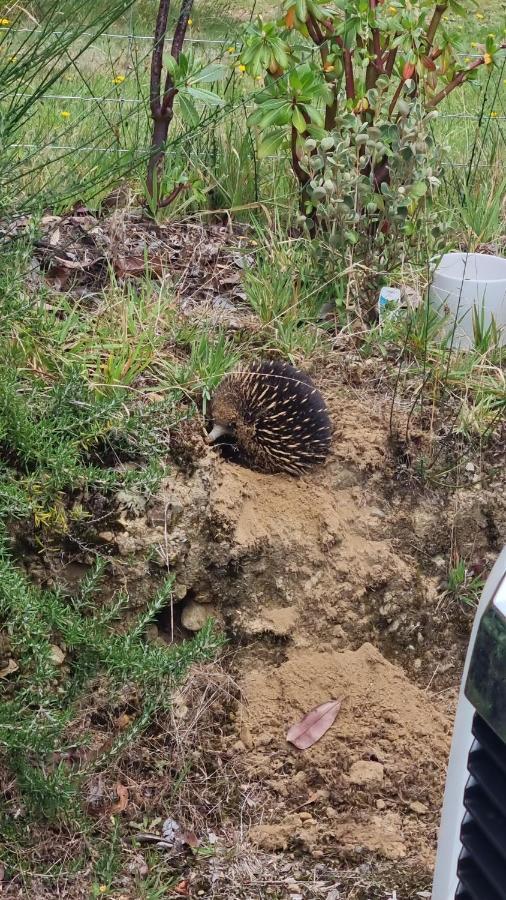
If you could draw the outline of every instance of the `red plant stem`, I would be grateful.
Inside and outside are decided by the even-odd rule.
[[[169,206],[177,197],[181,192],[189,188],[191,186],[187,183],[178,183],[172,191],[168,196],[158,203],[158,208],[164,208]]]
[[[355,96],[355,91],[354,76],[352,56],[351,51],[345,47],[343,40],[340,36],[335,36],[335,39],[338,45],[343,52],[343,60],[345,79],[346,97],[350,100],[354,100]]]
[[[150,104],[153,117],[161,112],[161,99],[160,95],[161,81],[161,77],[163,62],[163,56],[166,33],[168,17],[170,6],[170,0],[160,0],[159,8],[156,23],[155,30],[153,51],[151,63],[150,88]]]
[[[388,51],[387,57],[385,65],[385,73],[389,76],[391,76],[395,62],[397,54],[397,48],[394,48]]]
[[[301,167],[297,151],[297,139],[298,133],[295,127],[292,124],[291,133],[291,145],[292,167],[297,179],[302,187],[309,181],[309,175]]]
[[[452,81],[447,84],[438,94],[434,96],[428,104],[428,109],[433,109],[454,90],[463,83],[464,83],[469,73],[485,64],[485,58],[482,56],[467,68],[459,72]],[[500,49],[502,50],[506,49],[506,42],[501,45]]]
[[[401,80],[394,94],[389,107],[388,114],[390,118],[393,114],[394,110],[401,93],[404,84],[404,80]]]
[[[379,28],[375,27],[372,30],[372,38],[369,49],[371,54],[374,54],[374,59],[370,60],[367,67],[365,85],[367,90],[373,88],[379,76],[383,71],[383,63],[380,32]],[[376,0],[369,0],[370,11],[374,13],[378,4]]]
[[[150,106],[153,123],[150,158],[148,163],[147,180],[147,190],[150,197],[154,198],[155,188],[155,174],[162,172],[165,156],[165,148],[170,124],[173,118],[173,110],[174,100],[178,92],[171,75],[167,72],[163,94],[161,96],[161,83],[163,64],[163,57],[170,5],[170,0],[160,0],[155,30],[150,82]],[[182,0],[180,12],[174,33],[171,49],[171,54],[177,62],[182,49],[190,15],[194,0]],[[167,199],[158,202],[159,207],[168,205],[174,198],[171,193]]]
[[[442,17],[448,7],[447,2],[442,4],[437,4],[427,31],[426,39],[427,51],[431,49],[434,41],[435,35],[440,23]]]

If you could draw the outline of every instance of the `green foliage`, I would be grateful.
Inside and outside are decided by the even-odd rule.
[[[255,95],[256,110],[250,115],[249,123],[259,131],[259,158],[285,150],[289,152],[293,173],[301,187],[302,213],[313,234],[317,223],[331,229],[343,245],[355,245],[361,238],[361,232],[382,247],[387,230],[393,244],[400,229],[409,236],[417,228],[416,213],[438,183],[429,136],[431,112],[449,94],[476,75],[480,66],[498,66],[498,45],[495,36],[488,35],[477,63],[460,63],[459,50],[444,24],[443,12],[459,17],[467,16],[473,2],[436,4],[433,0],[419,0],[415,3],[376,3],[369,0],[341,0],[324,4],[313,0],[285,0],[280,20],[247,25],[241,60],[253,77],[265,73],[265,87]]]
[[[39,103],[69,71],[79,71],[78,67],[88,49],[118,18],[129,10],[135,0],[117,0],[102,7],[91,0],[51,1],[44,4],[39,25],[33,29],[33,20],[27,20],[24,8],[13,6],[9,13],[8,26],[0,29],[0,82],[2,86],[2,108],[0,112],[0,214],[19,213],[22,205],[21,194],[27,186],[47,168],[46,146],[52,142],[45,128],[37,134],[30,130],[26,148],[19,136],[30,126]],[[123,173],[132,169],[136,153],[113,154],[107,156],[103,154],[100,166],[88,167],[87,177],[81,174],[79,188],[82,193],[96,188],[100,180],[106,185]],[[67,201],[70,178],[63,183],[50,172],[44,176],[45,191],[42,196],[23,196],[24,207],[32,210]],[[95,131],[94,140],[112,141],[111,150],[118,146],[108,118],[104,126]],[[69,154],[59,151],[60,158]]]
[[[344,250],[347,245],[359,245],[362,257],[398,240],[401,235],[408,239],[414,237],[422,212],[425,229],[429,223],[428,211],[422,201],[439,186],[431,138],[417,102],[410,107],[410,115],[393,122],[379,118],[373,125],[350,113],[336,114],[336,131],[319,142],[309,138],[303,147],[302,164],[311,177],[306,188],[303,221],[316,214],[318,222],[324,223],[333,244]],[[439,231],[437,216],[431,215],[432,226]],[[388,171],[388,178],[378,183],[380,172]]]
[[[24,811],[22,829],[30,816],[83,824],[82,783],[92,770],[138,737],[158,711],[168,707],[174,687],[180,683],[192,662],[211,658],[220,643],[209,627],[200,632],[196,640],[172,647],[147,642],[146,627],[171,600],[173,579],[163,580],[153,599],[126,625],[118,626],[130,603],[126,591],[107,592],[108,600],[100,599],[108,577],[107,561],[99,557],[77,588],[43,590],[36,586],[16,563],[9,530],[17,519],[28,539],[42,547],[59,533],[77,540],[92,513],[94,492],[111,500],[138,494],[148,501],[166,470],[168,428],[185,412],[175,409],[182,392],[173,383],[166,399],[139,405],[127,388],[131,383],[126,369],[122,381],[95,383],[93,365],[86,365],[86,328],[75,310],[69,313],[69,321],[24,295],[22,280],[16,276],[25,254],[5,259],[5,273],[0,285],[4,313],[0,329],[0,445],[3,453],[0,468],[0,625],[15,667],[1,682],[0,748]],[[78,735],[83,757],[78,766],[67,761],[67,753],[76,739],[75,720],[97,683],[105,687],[112,708],[127,685],[137,687],[139,709],[128,729],[118,733],[99,758],[86,758],[87,734]],[[145,324],[142,295],[135,316],[126,296],[125,330],[135,339],[139,320]],[[203,380],[211,376],[213,352],[195,349],[194,362],[200,361]],[[111,331],[95,334],[95,356],[108,343]],[[65,667],[54,655],[55,645],[65,651]],[[222,365],[226,346],[222,343],[218,352]],[[60,341],[66,348],[60,355]]]
[[[448,573],[447,590],[450,597],[474,609],[477,607],[484,585],[484,581],[482,577],[473,573],[467,566],[464,560],[459,560],[455,566],[451,567]]]

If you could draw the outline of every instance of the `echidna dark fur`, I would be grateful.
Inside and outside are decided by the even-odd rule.
[[[238,449],[241,459],[252,468],[271,473],[284,472],[298,476],[312,467],[324,462],[329,452],[332,432],[330,419],[323,398],[308,376],[287,363],[278,361],[258,361],[243,369],[239,369],[226,376],[217,388],[212,401],[213,428],[209,436],[210,443],[227,434]]]

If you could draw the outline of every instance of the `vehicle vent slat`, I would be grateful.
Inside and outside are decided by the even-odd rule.
[[[456,900],[506,900],[506,746],[489,727],[479,715],[475,713],[472,730],[476,740],[469,753],[468,768],[471,776],[465,789],[463,800],[466,815],[461,826],[461,836],[462,852],[458,863],[457,874],[459,884],[455,896]]]
[[[483,719],[479,716],[475,715],[473,722],[472,732],[475,737],[483,749],[502,771],[506,781],[506,748],[503,742]]]
[[[501,896],[495,891],[487,880],[486,880],[474,861],[468,856],[459,862],[458,873],[457,873],[460,880],[460,886],[455,897],[462,900],[462,894],[461,889],[464,888],[464,896],[468,896],[473,900],[501,900]]]

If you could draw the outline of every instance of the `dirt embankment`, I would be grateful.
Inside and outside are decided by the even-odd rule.
[[[486,573],[506,535],[506,495],[501,479],[477,484],[470,478],[452,495],[416,481],[400,468],[390,440],[389,407],[373,393],[346,385],[330,368],[319,378],[335,422],[334,452],[325,468],[301,479],[263,475],[224,461],[197,436],[200,457],[191,473],[173,471],[150,509],[134,519],[120,510],[97,539],[110,558],[114,584],[126,582],[134,608],[153,592],[153,583],[168,570],[176,574],[175,608],[153,629],[152,639],[167,640],[172,621],[194,629],[211,613],[226,630],[236,650],[234,665],[241,696],[217,742],[218,751],[234,759],[243,791],[254,788],[255,802],[249,806],[247,841],[261,852],[302,854],[348,867],[368,865],[382,885],[399,883],[400,873],[411,890],[425,888],[430,875],[450,738],[453,706],[472,614],[442,591],[450,554],[457,550],[468,562],[479,560]],[[318,744],[302,753],[285,742],[286,730],[313,706],[337,696],[344,699],[335,724]]]

